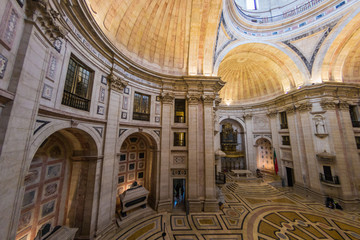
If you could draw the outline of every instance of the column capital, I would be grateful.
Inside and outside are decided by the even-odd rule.
[[[287,114],[291,114],[295,113],[295,106],[291,105],[292,106],[287,106],[285,109],[285,110]]]
[[[348,102],[344,101],[340,101],[339,105],[339,109],[341,110],[345,110],[349,111],[349,106],[350,104]]]
[[[126,81],[123,77],[119,77],[117,76],[112,72],[111,72],[108,77],[109,84],[111,89],[118,92],[122,93],[123,89],[128,85],[128,81]]]
[[[27,1],[26,8],[26,14],[29,20],[36,22],[41,30],[50,41],[54,41],[58,38],[62,38],[68,34],[69,30],[64,27],[66,25],[58,10],[51,4],[49,0],[40,0],[36,1]]]
[[[198,104],[201,98],[201,95],[199,94],[188,94],[187,96],[188,104]]]
[[[312,109],[312,104],[308,102],[303,102],[305,103],[301,103],[297,105],[296,106],[296,110],[299,110],[300,112],[307,111],[311,111]]]
[[[167,93],[162,92],[160,98],[161,102],[164,103],[168,104],[172,104],[174,99],[174,95],[173,93],[165,92]]]
[[[278,112],[277,110],[269,110],[266,115],[270,118],[276,117],[276,116]]]
[[[202,95],[202,97],[201,97],[205,105],[210,105],[212,106],[214,102],[215,98],[215,96],[211,95]]]
[[[323,99],[320,103],[320,104],[324,111],[325,110],[335,110],[336,108],[337,103],[335,101],[326,99]]]

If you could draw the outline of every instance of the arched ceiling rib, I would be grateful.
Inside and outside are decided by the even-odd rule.
[[[86,0],[97,23],[105,34],[120,51],[133,61],[142,66],[161,73],[177,75],[183,75],[212,74],[212,59],[216,37],[216,33],[221,9],[222,0],[144,0],[140,1],[124,0]]]

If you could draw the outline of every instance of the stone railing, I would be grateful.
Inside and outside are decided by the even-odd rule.
[[[325,0],[311,0],[301,5],[294,8],[295,9],[288,10],[279,15],[271,16],[271,10],[268,11],[268,16],[264,17],[256,17],[246,14],[243,9],[234,2],[234,4],[236,7],[241,16],[248,20],[252,22],[259,23],[266,23],[280,21],[294,16],[302,13],[316,6],[320,3],[324,1]]]

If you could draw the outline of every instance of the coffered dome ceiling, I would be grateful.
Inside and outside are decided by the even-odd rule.
[[[211,74],[212,70],[213,52],[216,39],[216,33],[220,17],[221,7],[222,0],[143,0],[139,1],[127,0],[85,0],[95,20],[105,34],[118,49],[129,58],[139,65],[157,72],[162,73],[176,75],[184,75]]]
[[[294,88],[299,84],[294,79],[302,81],[303,77],[291,59],[279,50],[268,45],[256,43],[242,45],[230,51],[224,58],[219,66],[218,73],[226,83],[225,87],[220,92],[220,96],[225,104],[238,104],[248,102],[253,102],[261,100],[266,100],[279,95]]]

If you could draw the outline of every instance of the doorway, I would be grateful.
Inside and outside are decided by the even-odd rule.
[[[293,179],[293,169],[291,168],[286,167],[287,178],[288,186],[291,187],[292,187],[294,182]]]
[[[185,211],[185,200],[186,184],[186,180],[184,179],[173,179],[173,209],[177,209]]]

